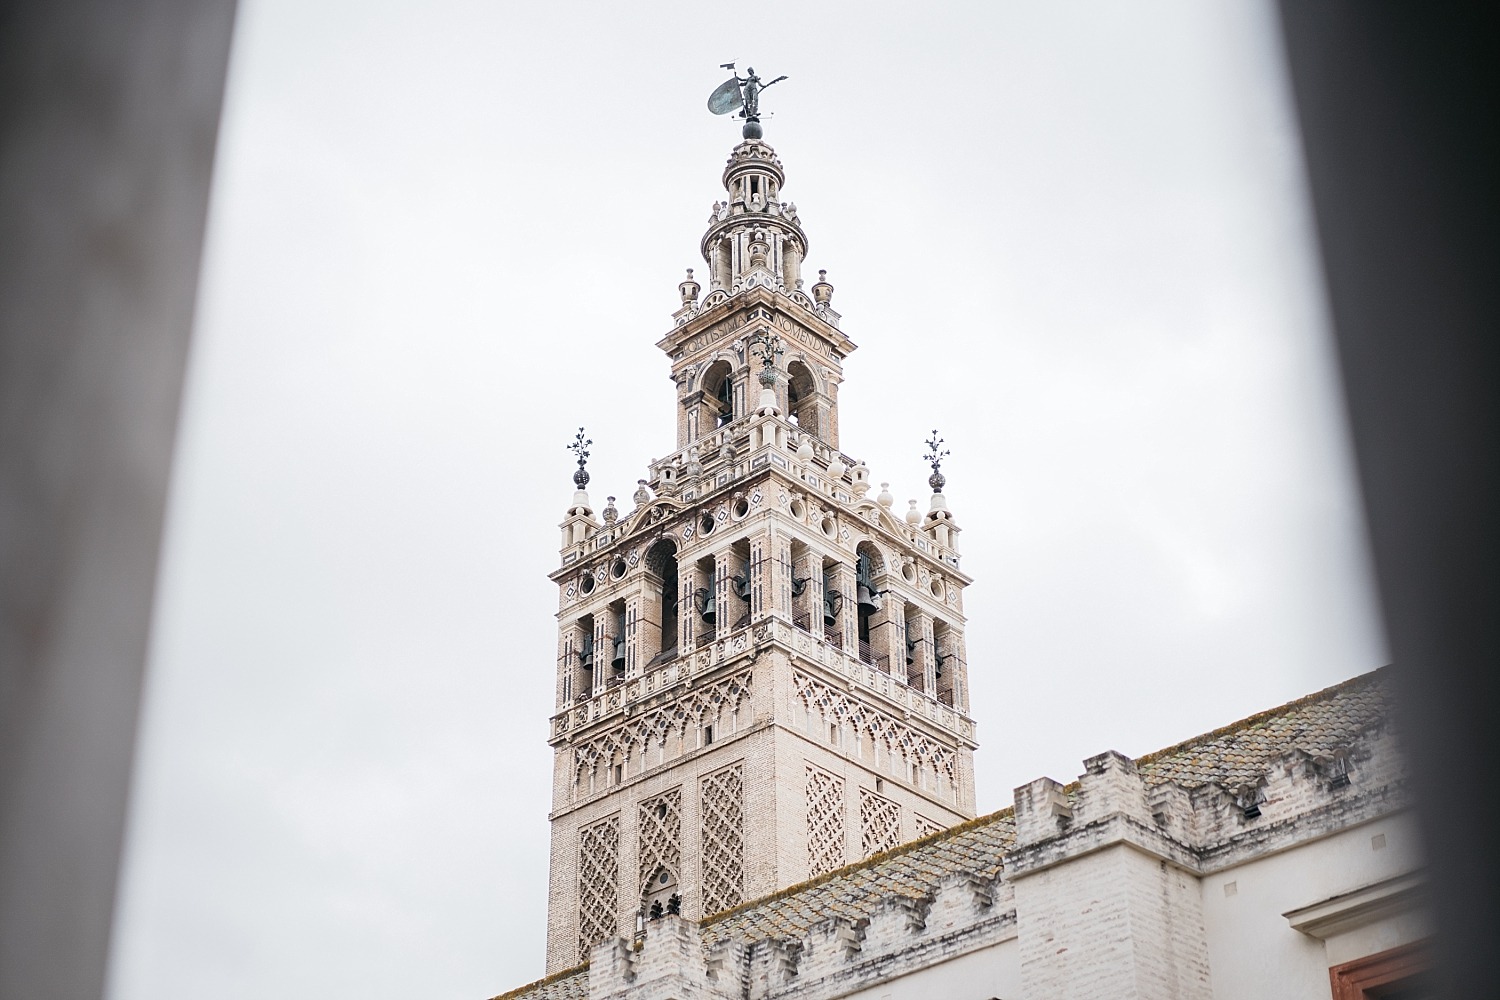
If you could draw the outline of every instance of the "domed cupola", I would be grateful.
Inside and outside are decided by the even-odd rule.
[[[733,150],[722,177],[729,200],[716,203],[700,248],[709,268],[711,290],[721,290],[732,294],[749,287],[762,286],[791,293],[801,287],[801,266],[809,247],[793,204],[781,202],[780,192],[786,176],[773,148],[758,139],[747,139]]]

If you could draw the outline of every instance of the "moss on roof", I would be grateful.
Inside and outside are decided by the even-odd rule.
[[[703,928],[706,945],[733,938],[747,939],[798,936],[831,915],[856,919],[868,916],[886,899],[893,896],[917,898],[927,895],[944,876],[958,872],[972,872],[992,876],[1000,871],[1000,858],[1014,840],[1013,810],[1009,808],[959,825],[709,918]]]
[[[1382,668],[1137,759],[1136,764],[1144,780],[1152,786],[1170,781],[1192,789],[1211,782],[1234,784],[1250,782],[1264,774],[1272,759],[1296,748],[1317,756],[1328,754],[1388,719],[1394,705],[1388,668]]]
[[[523,997],[527,1000],[588,1000],[588,965],[586,964],[558,972],[537,981],[496,996],[491,1000],[518,1000]]]
[[[1016,839],[1013,810],[1008,807],[707,918],[702,926],[706,945],[728,939],[755,940],[803,936],[814,924],[835,915],[856,919],[870,915],[886,899],[893,896],[920,897],[931,893],[943,877],[964,872],[991,878],[1002,869],[1001,859]],[[1253,780],[1265,772],[1272,759],[1295,748],[1315,754],[1326,754],[1386,720],[1393,701],[1386,667],[1137,759],[1136,764],[1147,784],[1175,782],[1191,788],[1215,781],[1230,784]]]

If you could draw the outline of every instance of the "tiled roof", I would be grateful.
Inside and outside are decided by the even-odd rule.
[[[706,945],[730,938],[758,940],[767,938],[800,936],[817,923],[837,915],[856,919],[870,915],[885,899],[894,896],[920,897],[929,893],[944,876],[958,872],[976,872],[991,876],[1000,871],[1000,858],[1014,840],[1012,810],[1007,808],[889,851],[709,919],[702,928]]]
[[[1264,774],[1273,758],[1297,748],[1313,755],[1327,755],[1336,749],[1348,746],[1357,736],[1388,719],[1394,702],[1387,668],[1382,668],[1139,759],[1136,766],[1149,786],[1171,781],[1191,789],[1215,781],[1228,785],[1251,782]]]
[[[1015,841],[1013,809],[1007,808],[752,902],[706,921],[702,929],[706,945],[727,939],[755,940],[801,936],[817,923],[832,916],[859,918],[869,915],[890,896],[920,897],[932,891],[944,876],[974,872],[989,877],[1001,870],[1001,857]],[[1254,780],[1266,771],[1272,759],[1294,748],[1317,754],[1328,754],[1389,717],[1392,701],[1387,669],[1383,668],[1138,759],[1137,766],[1148,785],[1173,781],[1192,788],[1215,780],[1228,784]]]
[[[990,877],[1001,871],[1001,858],[1015,840],[1013,811],[1009,807],[709,918],[702,926],[705,945],[729,939],[754,940],[802,937],[816,924],[835,915],[856,919],[870,915],[891,896],[920,897],[932,892],[943,877],[964,872]],[[1191,788],[1215,781],[1227,784],[1252,781],[1264,773],[1274,758],[1294,748],[1321,755],[1345,746],[1389,717],[1394,702],[1386,667],[1138,759],[1137,767],[1147,784],[1175,782]],[[587,1000],[589,970],[581,966],[495,998],[502,1000]]]
[[[588,970],[585,965],[558,973],[497,996],[494,1000],[586,1000],[588,996]]]

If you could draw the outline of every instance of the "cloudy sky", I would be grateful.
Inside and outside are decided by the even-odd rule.
[[[628,498],[647,461],[674,448],[674,392],[657,349],[706,222],[738,125],[703,108],[729,60],[789,79],[766,94],[767,125],[811,241],[808,268],[827,268],[855,352],[841,398],[843,445],[903,500],[923,495],[922,439],[936,426],[952,448],[947,496],[963,530],[980,810],[1008,806],[1011,788],[1042,774],[1071,780],[1084,757],[1112,748],[1137,756],[1380,665],[1386,658],[1374,616],[1289,99],[1269,6],[1248,2],[717,5],[241,0],[164,559],[112,976],[111,1000],[344,996],[478,1000],[542,975],[555,593],[549,581],[572,470],[564,446],[580,423],[594,438],[593,495]]]

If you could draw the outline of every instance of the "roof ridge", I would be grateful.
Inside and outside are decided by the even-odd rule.
[[[1308,705],[1328,700],[1351,689],[1367,685],[1385,677],[1389,668],[1388,664],[1275,707],[1258,712],[1229,724],[1158,750],[1135,759],[1134,763],[1138,767],[1155,763],[1194,745],[1211,741],[1232,733],[1244,730],[1262,721],[1283,715]]]
[[[777,891],[708,916],[702,920],[702,926],[706,927],[720,921],[825,883],[845,875],[864,870],[906,854],[936,841],[982,827],[1013,814],[1014,805],[971,819],[871,856]]]

